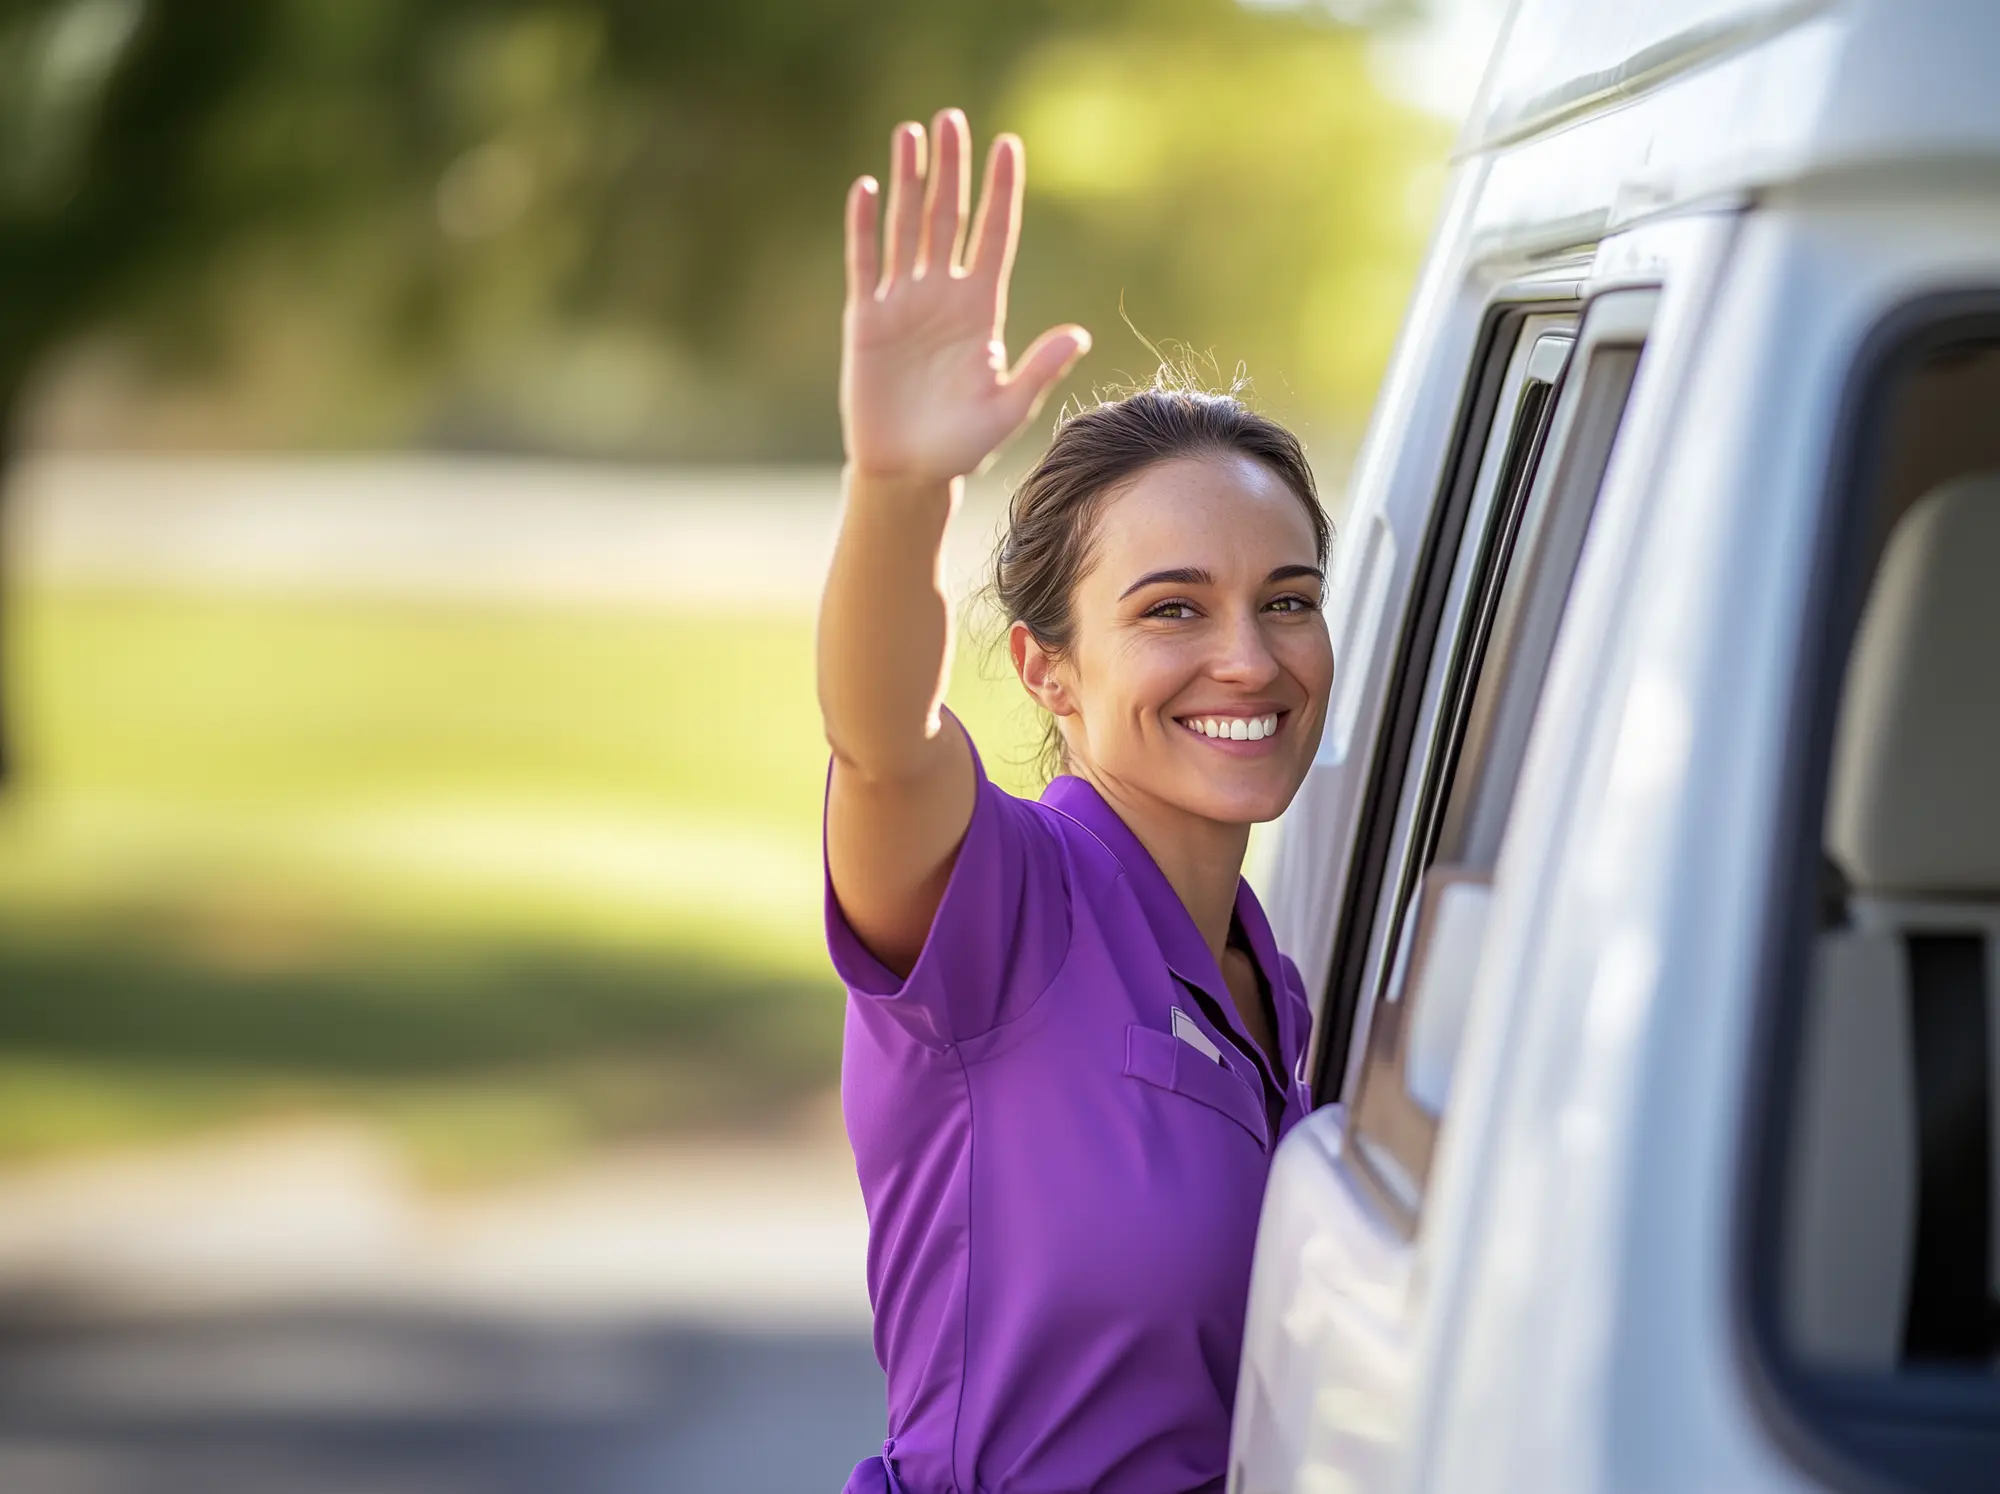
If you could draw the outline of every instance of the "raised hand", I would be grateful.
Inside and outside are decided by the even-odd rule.
[[[849,191],[846,221],[847,285],[840,398],[848,464],[854,475],[905,482],[943,482],[973,472],[1035,413],[1054,384],[1091,345],[1082,326],[1061,326],[1042,333],[1010,371],[1004,345],[1006,300],[1019,229],[1023,177],[1022,142],[1004,133],[991,146],[980,209],[967,233],[969,131],[962,112],[948,108],[933,120],[926,192],[926,137],[920,125],[904,123],[894,133],[886,231],[877,245],[877,182],[864,176]]]

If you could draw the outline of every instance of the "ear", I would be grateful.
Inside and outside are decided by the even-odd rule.
[[[1008,639],[1010,655],[1017,673],[1028,693],[1056,717],[1075,715],[1076,707],[1055,657],[1047,651],[1024,622],[1017,620],[1010,625]]]

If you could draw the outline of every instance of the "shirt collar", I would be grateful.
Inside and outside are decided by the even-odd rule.
[[[1045,789],[1040,801],[1082,826],[1110,851],[1120,864],[1137,897],[1155,939],[1173,973],[1213,996],[1239,1032],[1247,1037],[1218,964],[1179,897],[1143,844],[1090,782],[1075,775],[1059,775]],[[1290,1051],[1293,1039],[1285,979],[1271,926],[1247,881],[1239,878],[1234,910],[1257,963],[1271,989],[1281,1050]]]

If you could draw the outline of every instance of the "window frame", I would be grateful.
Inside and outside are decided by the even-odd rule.
[[[1523,575],[1523,585],[1511,593],[1519,610],[1509,609],[1504,574],[1496,578],[1495,609],[1480,647],[1482,674],[1488,644],[1497,656],[1492,662],[1503,672],[1500,694],[1483,697],[1492,704],[1490,717],[1480,720],[1478,682],[1466,702],[1462,741],[1454,743],[1431,847],[1441,860],[1492,870],[1517,786],[1529,730],[1540,699],[1540,675],[1525,679],[1513,670],[1514,652],[1525,645],[1546,667],[1611,458],[1636,383],[1640,354],[1657,309],[1658,293],[1634,291],[1606,297],[1591,306],[1569,366],[1581,381],[1575,401],[1555,410],[1544,448],[1554,453],[1553,466],[1538,468],[1519,523],[1534,543],[1521,561],[1537,571],[1550,562],[1565,567],[1560,594],[1545,597],[1538,574]],[[1630,356],[1607,430],[1587,425],[1592,398],[1610,385],[1594,378],[1595,359]],[[1588,501],[1579,505],[1576,489],[1583,464],[1594,468]],[[1470,757],[1472,778],[1460,799],[1461,747]],[[1552,525],[1576,524],[1574,536],[1534,526],[1545,515]],[[1455,822],[1450,810],[1465,805],[1464,819]],[[1587,449],[1602,434],[1601,450]]]
[[[1411,1093],[1408,1049],[1417,1000],[1409,979],[1428,940],[1441,891],[1453,883],[1489,887],[1546,672],[1619,436],[1625,426],[1644,348],[1661,296],[1649,287],[1609,291],[1584,306],[1537,430],[1523,430],[1518,415],[1484,509],[1471,593],[1454,623],[1440,692],[1422,755],[1407,757],[1395,797],[1401,836],[1392,847],[1394,877],[1382,876],[1367,934],[1364,997],[1371,1018],[1354,1062],[1347,1130],[1358,1170],[1399,1228],[1414,1233],[1442,1118]],[[1438,853],[1448,832],[1470,842],[1477,856],[1447,860]],[[1425,670],[1425,696],[1438,659],[1434,650]],[[1516,463],[1516,445],[1525,433],[1531,442]],[[1451,810],[1468,805],[1462,826]]]
[[[1755,990],[1757,1004],[1744,1076],[1745,1110],[1737,1172],[1732,1277],[1734,1341],[1751,1403],[1773,1440],[1809,1477],[1856,1494],[1893,1485],[1939,1494],[1989,1489],[2000,1460],[2000,1378],[1932,1368],[1873,1371],[1811,1369],[1798,1363],[1785,1349],[1782,1316],[1784,1202],[1815,934],[1819,926],[1824,821],[1835,735],[1848,662],[1885,535],[1876,531],[1878,488],[1886,468],[1896,396],[1908,379],[1935,355],[1969,343],[2000,344],[2000,288],[1940,291],[1911,298],[1879,320],[1859,345],[1838,405],[1805,598],[1806,618],[1787,714],[1780,795],[1762,905],[1768,910]]]
[[[1322,994],[1310,1067],[1312,1102],[1317,1106],[1344,1100],[1354,1080],[1354,1060],[1365,1045],[1368,940],[1351,935],[1371,931],[1393,851],[1401,788],[1411,752],[1416,749],[1418,719],[1460,543],[1493,433],[1493,423],[1524,326],[1538,317],[1566,318],[1573,328],[1583,314],[1577,281],[1515,283],[1499,290],[1489,306],[1475,349],[1441,484],[1445,499],[1434,506],[1415,564],[1412,585],[1388,675],[1381,720],[1368,761],[1367,784],[1356,826],[1352,868],[1335,914],[1333,953]],[[1413,676],[1413,660],[1425,660],[1425,673]],[[1392,797],[1385,789],[1392,781],[1399,789]]]

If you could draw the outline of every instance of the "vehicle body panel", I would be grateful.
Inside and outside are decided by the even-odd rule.
[[[1527,0],[1503,41],[1361,460],[1330,590],[1339,679],[1325,745],[1279,834],[1268,906],[1317,1000],[1327,981],[1337,932],[1370,799],[1401,788],[1372,781],[1390,674],[1482,334],[1496,295],[1593,297],[1620,287],[1659,286],[1659,302],[1550,663],[1502,852],[1450,1103],[1413,1234],[1399,1228],[1359,1166],[1347,1107],[1324,1104],[1279,1149],[1264,1205],[1232,1452],[1232,1491],[1586,1491],[1814,1488],[1744,1352],[1734,1252],[1747,1076],[1796,667],[1845,390],[1860,351],[1880,321],[1917,296],[2000,283],[2000,95],[1984,76],[2000,49],[2000,8],[1962,1],[1641,7],[1625,31],[1574,0]],[[1349,1095],[1372,1013],[1364,1003],[1321,1098]],[[1692,26],[1709,28],[1706,55],[1676,60]],[[1589,113],[1578,78],[1611,77]],[[1578,29],[1566,50],[1548,41],[1565,13]],[[1523,60],[1533,36],[1553,55]]]

